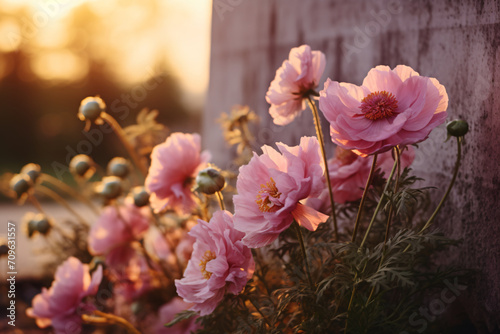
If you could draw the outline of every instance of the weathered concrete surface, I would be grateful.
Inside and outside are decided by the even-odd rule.
[[[465,239],[464,244],[453,259],[468,267],[479,270],[480,276],[477,285],[468,287],[461,301],[467,312],[483,333],[493,331],[500,324],[500,205],[499,201],[500,183],[499,167],[500,155],[499,135],[500,131],[500,32],[500,1],[410,0],[375,1],[345,0],[216,0],[213,15],[210,85],[204,123],[205,144],[212,152],[216,163],[223,167],[228,163],[227,150],[215,120],[222,111],[227,111],[235,104],[249,104],[260,116],[263,124],[257,130],[258,146],[278,140],[292,145],[297,144],[300,136],[314,134],[311,116],[307,113],[287,127],[275,127],[267,113],[268,107],[264,97],[270,81],[292,47],[306,43],[326,53],[327,65],[324,78],[360,84],[370,68],[383,63],[392,67],[400,64],[409,65],[421,74],[437,78],[446,88],[450,97],[449,119],[462,118],[469,122],[471,130],[467,137],[462,168],[456,185],[443,212],[438,217],[438,225],[453,237]],[[446,133],[442,126],[432,132],[430,139],[421,144],[414,167],[430,183],[444,189],[449,179],[455,156],[454,142],[442,143]]]

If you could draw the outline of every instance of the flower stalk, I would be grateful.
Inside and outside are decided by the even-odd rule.
[[[332,212],[332,216],[334,229],[335,241],[338,241],[338,226],[336,218],[335,204],[334,199],[331,183],[328,166],[325,149],[324,142],[324,138],[322,130],[318,111],[316,105],[308,94],[307,100],[312,112],[314,118],[314,122],[318,139],[325,168],[325,176],[329,192],[330,203]]]
[[[299,243],[304,260],[305,267],[308,280],[310,286],[313,291],[315,290],[315,287],[312,279],[311,272],[308,260],[303,237],[300,227],[296,221],[294,221],[292,225],[296,232]]]
[[[375,154],[372,163],[368,178],[363,193],[357,214],[353,232],[351,242],[355,242],[355,240],[357,232],[361,218],[365,200],[368,192],[368,188],[370,187],[373,177],[376,166],[378,154]]]
[[[87,205],[94,213],[99,214],[99,211],[91,201],[80,194],[71,187],[67,185],[67,184],[52,176],[44,173],[40,174],[40,179],[43,183],[44,181],[63,191],[77,200]]]
[[[218,191],[215,193],[218,200],[219,204],[221,210],[225,210],[225,206],[223,196],[221,192],[219,191]]]
[[[376,208],[365,234],[361,244],[359,247],[360,250],[364,245],[367,239],[369,233],[380,209],[391,180],[394,175],[397,165],[397,161],[395,161],[393,165],[393,167],[385,185],[383,192],[379,201]]]
[[[455,181],[458,174],[459,169],[461,160],[461,145],[463,138],[464,137],[456,137],[457,141],[457,156],[455,164],[454,171],[452,178],[446,192],[440,202],[431,216],[419,233],[423,233],[432,223],[442,207],[448,196],[453,186]]]
[[[398,147],[394,147],[395,163],[397,163],[397,171],[394,189],[393,193],[396,194],[398,190],[399,186],[399,182],[401,173],[401,158],[400,151]],[[389,211],[388,218],[385,235],[384,244],[384,248],[386,244],[389,236],[389,235],[391,224],[393,218],[394,212],[394,206],[391,202],[390,210]]]
[[[127,151],[134,162],[134,163],[145,177],[148,173],[146,166],[142,162],[140,158],[134,148],[127,139],[124,131],[117,121],[110,115],[105,112],[101,112],[101,118],[109,124],[115,132],[124,146]]]
[[[132,324],[123,318],[118,316],[96,310],[91,315],[83,314],[82,316],[82,320],[90,324],[112,325],[114,324],[118,325],[127,330],[127,333],[136,334],[141,334]]]

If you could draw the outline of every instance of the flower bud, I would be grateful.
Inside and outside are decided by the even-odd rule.
[[[101,256],[94,256],[91,261],[89,265],[89,268],[91,272],[92,272],[98,269],[99,266],[105,267],[106,263],[105,262],[105,258]]]
[[[82,100],[79,108],[78,117],[83,121],[88,120],[92,122],[100,118],[101,113],[105,111],[106,106],[104,102],[100,97],[96,96],[97,97],[88,97]]]
[[[31,187],[32,183],[30,176],[26,174],[17,174],[13,176],[10,182],[10,187],[16,194],[17,199],[19,199],[25,194],[26,194]]]
[[[146,309],[144,302],[140,301],[136,301],[132,303],[130,307],[133,314],[137,316],[138,315],[145,311]]]
[[[52,226],[50,222],[48,217],[40,213],[36,214],[32,212],[28,212],[23,218],[24,223],[26,227],[25,228],[29,238],[30,238],[37,232],[45,236],[50,230]]]
[[[462,120],[454,120],[449,122],[448,122],[446,126],[448,136],[461,137],[465,136],[466,135],[469,129],[468,123],[466,121]]]
[[[51,225],[48,218],[42,214],[38,214],[35,218],[35,230],[40,233],[40,234],[45,235],[50,231],[51,227]]]
[[[31,219],[27,221],[26,226],[26,232],[29,238],[31,238],[36,231],[36,222],[33,220]]]
[[[141,207],[145,206],[149,204],[149,200],[150,194],[146,191],[144,187],[140,186],[139,186],[132,188],[131,195],[134,201],[135,206],[140,207]]]
[[[92,159],[88,156],[83,154],[79,154],[72,158],[69,165],[71,173],[72,173],[81,177],[85,177],[87,178],[91,177],[94,171],[94,163]]]
[[[199,191],[206,194],[212,194],[223,189],[225,184],[225,178],[221,175],[219,171],[213,168],[207,168],[200,171],[196,177],[197,189]]]
[[[9,248],[7,245],[8,244],[2,243],[0,246],[0,257],[8,254]]]
[[[30,163],[26,165],[21,169],[20,174],[25,174],[29,176],[33,184],[34,183],[35,183],[40,175],[41,173],[41,169],[40,165],[32,163]]]
[[[103,178],[99,185],[96,186],[96,192],[104,197],[109,200],[114,199],[120,196],[123,190],[122,186],[122,182],[120,178],[115,176],[108,176]]]
[[[120,157],[115,157],[108,163],[107,170],[108,170],[108,174],[119,177],[119,178],[124,179],[130,173],[131,167],[129,162],[127,159]]]

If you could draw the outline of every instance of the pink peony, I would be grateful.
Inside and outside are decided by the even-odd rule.
[[[26,310],[26,314],[30,317],[36,318],[36,322],[39,327],[44,328],[50,326],[54,328],[56,334],[80,333],[82,324],[81,315],[86,312],[91,312],[95,309],[94,306],[83,301],[85,297],[97,294],[98,287],[102,279],[102,267],[100,267],[90,276],[88,265],[81,263],[77,258],[71,257],[59,266],[56,272],[54,281],[49,289],[43,288],[41,293],[35,296],[32,302],[32,307]]]
[[[155,147],[152,152],[151,157],[151,165],[145,183],[146,190],[151,194],[150,203],[154,210],[158,212],[168,209],[173,209],[180,213],[189,214],[196,206],[195,196],[192,191],[193,183],[199,171],[206,167],[206,163],[210,158],[210,154],[206,151],[200,154],[200,136],[196,134],[172,133],[165,142]]]
[[[325,222],[328,216],[300,203],[309,197],[317,197],[325,187],[323,178],[324,168],[322,163],[318,140],[314,137],[302,137],[299,146],[290,147],[282,143],[276,143],[281,154],[269,146],[262,146],[263,155],[259,156],[255,153],[248,165],[241,167],[237,182],[238,195],[234,196],[235,216],[235,228],[246,233],[243,241],[245,245],[254,248],[262,247],[274,241],[280,233],[287,229],[295,219],[298,224],[314,232],[321,222]]]
[[[362,156],[383,152],[397,145],[402,146],[420,142],[426,139],[433,128],[443,123],[447,115],[448,96],[444,87],[436,79],[421,76],[408,66],[399,65],[392,70],[387,66],[378,66],[370,70],[361,87],[352,84],[335,82],[328,79],[324,88],[320,93],[320,108],[331,125],[331,136],[333,142]]]
[[[328,162],[331,182],[335,201],[339,203],[344,203],[350,201],[355,201],[361,198],[369,175],[373,159],[372,157],[362,157],[348,150],[337,147],[335,157]],[[377,161],[377,169],[380,169],[388,177],[394,163],[391,151],[379,154]],[[412,147],[408,147],[401,156],[401,168],[407,167],[413,162],[415,154]]]
[[[191,309],[199,312],[203,316],[211,313],[223,299],[226,291],[235,295],[240,293],[253,274],[255,265],[250,249],[242,243],[243,233],[235,229],[233,225],[233,216],[227,211],[216,211],[209,223],[201,220],[188,234],[196,238],[191,258],[184,273],[184,278],[175,281],[178,295],[183,298],[185,302],[195,304]]]
[[[275,78],[271,83],[266,95],[266,100],[271,106],[269,111],[276,125],[284,125],[288,124],[306,108],[306,103],[304,99],[313,90],[317,87],[325,68],[325,55],[319,51],[312,51],[308,45],[303,45],[296,48],[292,48],[289,55],[289,59],[284,61],[281,67],[277,70]]]
[[[194,332],[201,327],[196,323],[195,324],[196,317],[191,318],[180,322],[171,327],[165,327],[164,325],[172,321],[177,313],[184,311],[191,307],[192,305],[185,302],[179,297],[174,297],[170,302],[164,305],[159,309],[158,316],[158,322],[155,327],[155,334],[188,334]]]
[[[130,247],[128,252],[125,248],[123,257],[126,260],[110,268],[110,272],[111,276],[115,282],[115,293],[123,297],[129,303],[141,296],[155,287],[155,281],[151,274],[151,271],[144,256],[137,253]],[[155,270],[159,272],[161,269],[155,265]]]
[[[89,234],[88,241],[90,253],[94,255],[108,255],[114,258],[119,254],[111,254],[132,242],[140,239],[148,228],[150,223],[147,210],[146,208],[142,209],[138,208],[130,202],[118,208],[114,206],[109,206],[105,207],[101,215],[91,229]]]

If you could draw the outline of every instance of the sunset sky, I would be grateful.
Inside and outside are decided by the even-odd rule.
[[[178,79],[184,94],[184,100],[200,107],[207,88],[208,80],[210,37],[211,1],[207,0],[73,0],[0,0],[0,54],[16,51],[22,49],[29,57],[29,64],[25,75],[28,80],[31,75],[44,80],[62,83],[82,80],[87,74],[90,58],[105,64],[109,72],[102,75],[110,75],[120,82],[128,85],[141,82],[151,77],[159,66],[168,69]],[[9,65],[4,58],[0,56],[0,79],[9,73]]]

